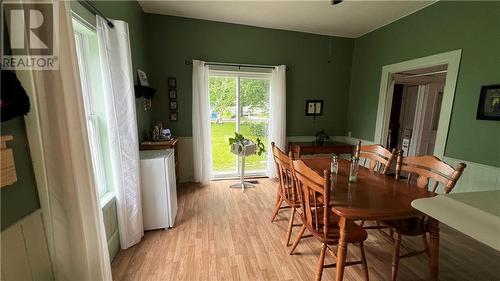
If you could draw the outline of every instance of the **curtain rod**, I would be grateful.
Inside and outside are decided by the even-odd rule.
[[[112,28],[114,27],[114,24],[100,11],[88,0],[78,0],[78,2],[82,3],[82,4],[87,6],[91,8],[92,9],[94,14],[97,14],[104,18],[104,19],[109,27]]]
[[[227,66],[234,66],[239,68],[243,67],[252,68],[256,68],[273,69],[276,67],[274,66],[267,65],[247,64],[227,63],[209,62],[205,62],[205,65]],[[192,65],[192,61],[190,61],[186,60],[185,63],[187,65]],[[289,69],[289,68],[287,65],[286,68],[287,72]]]

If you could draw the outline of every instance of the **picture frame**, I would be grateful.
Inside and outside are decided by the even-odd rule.
[[[176,100],[171,100],[170,103],[170,110],[177,110],[178,108],[178,104]]]
[[[176,78],[172,77],[169,77],[168,80],[168,88],[173,89],[177,88]]]
[[[324,101],[322,100],[306,100],[305,113],[306,116],[319,116],[323,115]]]
[[[178,121],[178,112],[170,112],[170,121]]]
[[[476,118],[478,120],[495,120],[500,121],[500,84],[496,85],[492,85],[482,86],[481,89]]]
[[[177,99],[177,90],[175,89],[169,89],[168,91],[169,95],[169,98],[172,99]]]

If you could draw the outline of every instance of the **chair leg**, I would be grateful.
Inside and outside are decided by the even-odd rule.
[[[422,235],[422,240],[424,244],[425,250],[428,257],[430,257],[429,245],[428,244],[426,233],[424,232]]]
[[[360,226],[363,227],[365,222],[365,220],[361,220],[361,222]]]
[[[365,281],[369,281],[369,273],[366,258],[363,245],[363,242],[360,242],[359,245],[360,252],[361,256],[361,260],[362,266],[364,273],[365,277]]]
[[[288,247],[290,242],[290,238],[292,233],[293,224],[296,211],[296,208],[294,207],[292,207],[290,211],[290,216],[289,221],[288,228],[286,236],[286,246]]]
[[[396,237],[394,251],[392,263],[392,281],[396,281],[400,255],[399,256],[401,241],[401,234],[398,232],[396,232]]]
[[[280,210],[281,205],[283,201],[283,200],[279,194],[278,195],[275,205],[275,208],[272,215],[271,222],[273,222],[278,213],[279,209]]]
[[[304,224],[299,231],[293,244],[292,245],[292,246],[289,253],[292,256],[295,249],[300,241],[306,229],[306,227]]]
[[[323,243],[318,262],[316,276],[316,281],[320,281],[322,279],[322,275],[324,264],[325,256],[327,245],[326,243]]]

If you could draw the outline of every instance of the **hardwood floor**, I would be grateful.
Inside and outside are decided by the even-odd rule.
[[[194,184],[181,185],[178,190],[179,208],[175,227],[168,230],[147,231],[140,244],[119,253],[112,264],[113,280],[313,280],[320,250],[320,244],[314,238],[306,238],[298,246],[295,255],[290,256],[284,240],[288,222],[288,210],[280,211],[274,223],[270,222],[277,187],[269,179],[258,179],[259,183],[256,188],[243,191],[227,187],[236,181],[217,181],[205,187]],[[500,280],[500,253],[448,227],[441,225],[440,267],[440,280]],[[369,237],[365,244],[365,248],[371,280],[389,280],[391,275],[391,264],[393,244],[376,230],[369,230]],[[429,280],[428,258],[424,255],[400,260],[398,280]],[[360,265],[346,268],[343,280],[363,280],[362,269]],[[423,247],[420,237],[409,238],[405,237],[402,243],[402,254],[408,249],[419,249]],[[335,267],[323,271],[323,280],[334,280]],[[359,259],[358,250],[350,246],[347,259]],[[326,263],[334,263],[334,258],[327,254]],[[293,237],[299,229],[294,227]]]

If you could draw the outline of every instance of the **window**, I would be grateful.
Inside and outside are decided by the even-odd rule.
[[[73,19],[73,24],[75,32],[75,41],[83,96],[86,120],[93,171],[96,186],[99,197],[102,198],[109,191],[108,186],[112,186],[107,182],[106,171],[106,164],[104,150],[106,142],[104,142],[106,134],[104,119],[98,104],[103,107],[102,86],[100,83],[100,76],[99,55],[97,43],[97,36],[95,30],[79,22],[79,20]]]

